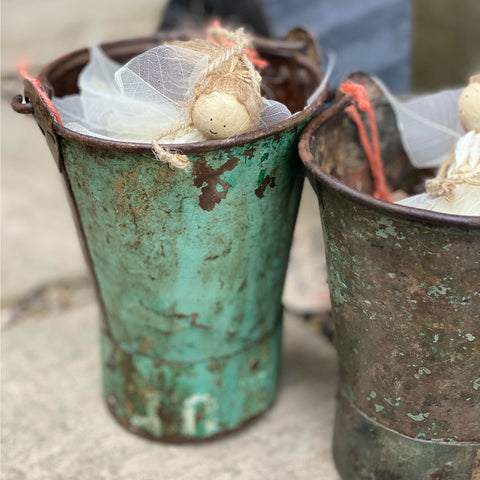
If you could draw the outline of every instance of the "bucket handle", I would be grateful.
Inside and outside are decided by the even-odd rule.
[[[21,114],[33,114],[33,106],[31,102],[25,97],[21,94],[17,94],[12,100],[11,105],[14,111]]]
[[[302,53],[311,61],[316,65],[320,65],[322,61],[322,53],[321,49],[316,40],[312,32],[308,29],[304,27],[295,27],[288,32],[284,38],[285,41],[290,42],[298,42],[301,47],[298,50]]]
[[[43,99],[37,89],[29,78],[24,78],[24,95],[16,95],[12,100],[11,105],[14,111],[21,114],[33,114],[36,121],[39,127],[46,139],[49,148],[60,172],[64,169],[62,156],[59,143],[59,138],[55,130],[57,122],[55,115]],[[42,81],[39,88],[50,98],[48,87]]]

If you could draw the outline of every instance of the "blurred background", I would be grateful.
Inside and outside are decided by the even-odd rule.
[[[303,26],[312,31],[323,49],[337,52],[336,80],[355,70],[360,69],[380,76],[393,90],[428,89],[449,85],[463,84],[480,64],[480,2],[476,0],[306,0],[250,0],[239,2],[216,0],[149,0],[102,2],[87,0],[80,2],[69,0],[2,0],[2,76],[11,74],[19,60],[27,59],[33,67],[40,66],[74,49],[109,40],[149,34],[160,26],[168,27],[197,25],[207,17],[217,15],[236,23],[247,24],[262,35],[283,36],[294,26]]]

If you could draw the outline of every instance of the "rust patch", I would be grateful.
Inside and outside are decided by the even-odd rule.
[[[117,213],[131,217],[136,226],[136,217],[145,216],[149,207],[149,196],[141,180],[140,172],[136,171],[124,173],[114,182],[114,195],[112,202],[116,212]]]
[[[238,292],[242,292],[245,289],[247,281],[245,280],[247,279],[245,279],[240,286],[238,290]]]
[[[244,157],[245,155],[245,160],[252,160],[255,154],[255,149],[256,148],[252,147],[248,149],[246,149],[243,153]]]
[[[153,345],[153,341],[155,340],[151,337],[146,337],[145,339],[140,345],[139,349],[142,354],[148,354],[151,352]]]
[[[275,186],[275,177],[270,177],[270,175],[266,175],[261,184],[255,189],[255,193],[258,198],[263,198],[265,190],[269,185],[272,188],[276,187]]]
[[[232,157],[224,164],[220,168],[215,169],[207,165],[204,159],[195,163],[194,168],[194,185],[198,188],[202,187],[199,199],[199,205],[203,210],[212,211],[216,204],[226,197],[228,191],[231,186],[232,185],[219,178],[224,172],[233,170],[237,165],[240,159],[236,157]],[[221,186],[222,190],[220,192],[217,188],[217,184]]]
[[[451,474],[453,471],[453,462],[449,461],[444,464],[441,469],[431,472],[426,476],[429,477],[425,480],[448,480],[452,478]]]
[[[195,313],[191,314],[192,319],[190,323],[190,326],[204,329],[208,329],[206,330],[213,328],[210,326],[208,326],[197,322],[198,317],[198,313]]]

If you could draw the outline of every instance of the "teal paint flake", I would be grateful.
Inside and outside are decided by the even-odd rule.
[[[469,333],[467,334],[465,334],[465,338],[470,342],[475,340],[476,337],[473,335]]]
[[[386,239],[390,236],[400,241],[406,238],[403,234],[398,234],[392,220],[387,218],[383,217],[379,221],[379,227],[375,234],[379,237]]]
[[[429,296],[434,295],[437,299],[439,296],[443,296],[446,295],[449,290],[451,290],[451,288],[446,286],[442,284],[441,284],[437,286],[434,285],[429,287],[429,291],[427,293]]]
[[[348,387],[348,397],[351,399],[349,400],[355,401],[355,395],[351,387]]]
[[[407,413],[407,416],[413,420],[418,422],[423,421],[429,416],[429,412],[425,412],[427,413],[420,413],[416,415],[415,415],[411,413]]]
[[[479,377],[475,379],[474,379],[472,383],[474,390],[479,390],[480,388],[480,377]]]
[[[424,374],[430,375],[431,374],[431,370],[430,370],[426,367],[421,367],[417,370],[419,371],[413,376],[418,380]]]
[[[384,410],[384,407],[382,405],[376,404],[375,405],[375,409],[376,413],[378,413]]]
[[[266,171],[265,169],[262,169],[259,174],[257,182],[257,187],[259,187],[262,183],[265,177]]]
[[[362,266],[363,264],[364,263],[358,260],[354,257],[352,257],[352,260],[355,265]]]
[[[338,260],[342,260],[342,256],[338,248],[332,246],[330,249],[331,254]]]
[[[394,401],[392,397],[384,397],[384,401],[385,401],[390,405],[394,407],[398,407],[400,404],[401,397],[397,397]]]
[[[434,334],[434,336],[433,343],[437,343],[439,339],[439,334],[437,333],[438,334]]]

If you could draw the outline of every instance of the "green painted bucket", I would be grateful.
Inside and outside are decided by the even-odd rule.
[[[372,178],[355,127],[337,103],[312,120],[302,134],[299,147],[310,180],[318,196],[323,227],[336,343],[340,368],[340,381],[333,449],[337,467],[344,480],[480,480],[480,218],[444,214],[387,203],[373,198]],[[411,194],[421,183],[428,171],[415,171],[403,151],[393,112],[378,90],[372,90],[387,181],[394,191],[400,187]]]
[[[264,76],[264,89],[270,96],[286,104],[297,115],[272,127],[225,140],[175,146],[176,150],[187,155],[193,166],[190,172],[174,170],[156,160],[150,145],[108,141],[75,133],[58,124],[29,81],[25,81],[26,103],[18,97],[12,104],[17,111],[33,113],[64,176],[80,235],[96,284],[103,313],[101,335],[104,389],[108,408],[119,422],[131,431],[150,438],[174,442],[206,439],[236,429],[263,412],[274,402],[279,376],[282,330],[282,306],[280,301],[304,174],[297,152],[299,131],[321,105],[327,91],[322,92],[308,108],[302,108],[323,77],[317,67],[298,51],[297,43],[258,39],[256,47],[269,64]],[[59,59],[45,67],[39,77],[46,93],[62,96],[77,92],[77,77],[88,59],[88,50],[80,50]],[[123,62],[167,39],[185,38],[172,32],[168,37],[163,35],[106,44],[101,47],[115,60]]]

